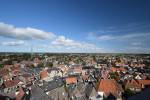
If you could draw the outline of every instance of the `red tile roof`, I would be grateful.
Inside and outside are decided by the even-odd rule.
[[[8,75],[9,73],[8,69],[4,69],[4,68],[0,70],[0,76]]]
[[[114,80],[110,79],[101,79],[98,85],[97,90],[98,91],[104,92],[104,95],[107,97],[110,93],[117,97],[121,95],[119,94],[124,91],[123,90],[121,86]]]
[[[16,70],[12,72],[14,76],[18,76],[21,72],[17,70]]]
[[[118,68],[112,67],[111,66],[111,70],[114,72],[121,71],[125,71],[127,70],[123,67]]]
[[[42,80],[48,76],[48,73],[46,69],[44,69],[44,70],[40,72],[40,76],[41,80]]]
[[[11,71],[19,71],[20,69],[20,67],[18,66],[13,66],[15,67],[11,67]]]
[[[74,71],[80,73],[82,72],[82,67],[78,67],[74,68]]]
[[[4,75],[3,78],[5,81],[10,80],[11,80],[11,77],[7,74],[8,75]]]
[[[16,97],[16,100],[22,100],[22,98],[24,95],[25,94],[22,88],[20,86],[19,91],[19,92]]]
[[[14,66],[12,65],[4,65],[4,69],[9,69]]]
[[[82,75],[82,79],[85,81],[86,80],[88,80],[89,75]]]
[[[150,85],[150,80],[138,80],[139,83],[143,85]]]
[[[126,90],[128,88],[141,88],[141,84],[137,81],[133,79],[131,80],[127,80],[126,84],[125,82],[125,86]]]
[[[6,81],[5,80],[4,85],[6,88],[11,87],[18,85],[18,83],[21,81],[17,79],[13,80]]]
[[[76,84],[77,82],[77,78],[75,77],[69,77],[67,78],[66,79],[66,84]]]

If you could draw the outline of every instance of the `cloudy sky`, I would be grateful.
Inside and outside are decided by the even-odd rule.
[[[69,52],[108,53],[150,53],[150,1],[148,0],[0,0],[0,52],[29,52],[32,50],[35,52]]]

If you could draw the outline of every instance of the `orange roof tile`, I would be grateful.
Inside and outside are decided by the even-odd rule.
[[[13,80],[5,81],[4,84],[6,88],[15,86],[21,81],[17,79],[15,80]]]
[[[97,91],[103,91],[106,97],[107,96],[110,94],[110,93],[114,95],[115,96],[119,96],[119,93],[123,92],[123,90],[121,86],[119,86],[119,85],[115,80],[109,79],[101,79],[98,85]]]
[[[90,75],[82,75],[82,79],[85,80],[87,80],[89,76]]]
[[[48,74],[47,70],[44,70],[40,72],[40,77],[42,80],[48,76]]]
[[[114,73],[115,72],[118,70],[114,67],[111,67],[111,69]]]
[[[138,80],[139,83],[145,85],[150,85],[150,80]]]
[[[5,69],[9,69],[14,66],[12,65],[4,65],[3,69],[4,68]]]
[[[19,92],[16,97],[16,100],[22,100],[22,98],[24,95],[25,94],[22,88],[20,86],[19,91]]]
[[[3,78],[5,80],[10,80],[11,78],[8,74],[6,75],[4,75]]]
[[[66,79],[66,84],[76,84],[77,82],[77,78],[75,77],[69,77],[67,78]]]
[[[74,71],[80,73],[82,72],[82,68],[80,67],[76,68],[74,68]]]
[[[119,71],[124,71],[127,70],[123,67],[118,68],[112,67],[111,66],[111,70],[114,72]]]
[[[0,70],[0,76],[4,76],[9,74],[9,73],[8,69],[4,69],[4,68]]]
[[[127,80],[127,82],[125,84],[125,88],[141,88],[141,84],[137,81],[133,79],[131,80]]]

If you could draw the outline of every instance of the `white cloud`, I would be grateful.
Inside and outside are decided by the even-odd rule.
[[[0,43],[3,45],[10,46],[15,46],[24,45],[26,43],[24,41],[20,40],[18,41],[9,41]]]
[[[140,42],[134,42],[132,43],[131,44],[131,45],[136,46],[143,44]]]
[[[101,41],[114,40],[124,40],[131,39],[135,39],[139,38],[144,39],[144,37],[148,38],[150,35],[149,33],[136,33],[132,34],[118,35],[97,35],[93,33],[93,34],[90,33],[88,37],[88,39],[95,39]]]
[[[96,45],[85,42],[81,42],[66,38],[67,37],[61,36],[57,36],[59,37],[55,39],[57,40],[52,41],[51,45],[52,44],[53,45],[57,48],[61,49],[62,51],[62,49],[67,51],[70,50],[72,52],[102,52],[102,48],[100,48],[97,46]]]
[[[23,40],[38,39],[48,41],[46,42],[50,42],[50,45],[46,44],[47,46],[38,47],[38,45],[44,45],[40,42],[37,42],[40,44],[37,44],[35,43],[36,47],[35,49],[40,50],[40,51],[43,50],[47,51],[47,49],[52,50],[57,52],[58,51],[63,52],[61,51],[68,52],[102,52],[103,50],[103,49],[93,44],[81,41],[78,41],[67,38],[65,36],[61,36],[55,35],[56,34],[50,32],[46,32],[42,30],[34,28],[28,27],[23,28],[21,27],[16,27],[13,25],[7,24],[0,22],[0,36],[5,37],[14,38],[12,39],[16,39],[19,41],[13,41],[1,42],[2,45],[13,46],[17,46],[25,44],[26,44]],[[35,41],[36,43],[36,40],[33,42],[33,40],[29,42],[34,43]],[[30,48],[30,45],[28,45],[28,48]],[[26,45],[22,46],[24,47]],[[109,37],[104,37],[107,38]],[[37,40],[38,41],[40,40]]]
[[[52,41],[52,44],[56,45],[67,46],[76,46],[81,47],[82,45],[80,43],[70,39],[68,39],[63,36],[58,36],[58,38],[56,40]]]
[[[99,36],[98,39],[101,40],[109,40],[114,39],[114,37],[107,35],[101,35],[103,36]]]
[[[49,39],[55,37],[55,35],[53,33],[49,32],[45,32],[45,31],[34,28],[29,27],[25,28],[16,27],[12,25],[8,24],[7,24],[0,22],[0,36],[15,38],[20,39]]]
[[[124,48],[124,52],[133,53],[150,53],[150,48],[149,47],[145,47],[135,46],[130,46],[132,47],[128,47]]]
[[[150,34],[148,33],[135,33],[133,34],[128,34],[116,37],[116,38],[120,39],[118,38],[123,39],[129,39],[134,38],[145,37],[150,36]]]

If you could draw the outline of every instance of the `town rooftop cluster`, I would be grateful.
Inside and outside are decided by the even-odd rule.
[[[134,100],[132,99],[138,100],[144,97],[147,98],[146,91],[150,90],[150,55],[146,54],[142,55],[138,54],[68,54],[46,54],[42,53],[42,54],[38,53],[34,54],[24,53],[1,53],[0,60],[0,100],[5,100],[7,97],[7,100],[127,100],[125,99]]]

